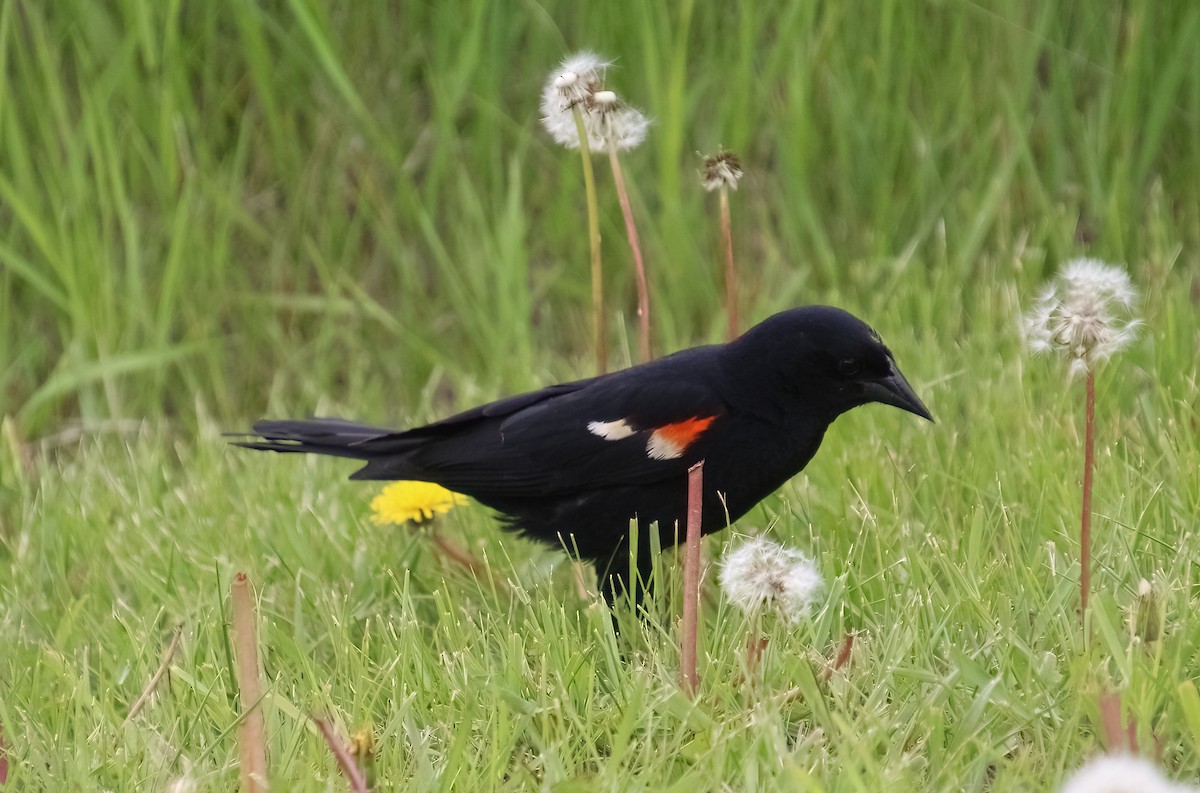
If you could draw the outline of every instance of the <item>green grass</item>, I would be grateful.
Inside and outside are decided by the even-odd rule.
[[[157,790],[183,775],[214,791],[236,785],[236,698],[227,636],[229,579],[245,570],[260,590],[271,768],[277,790],[326,790],[338,771],[306,715],[377,730],[381,781],[403,790],[882,789],[1048,790],[1098,749],[1098,695],[1114,688],[1173,778],[1200,779],[1200,593],[1197,286],[1200,273],[1200,6],[1144,0],[1087,12],[1059,3],[862,2],[748,5],[527,3],[385,4],[80,2],[42,3],[0,4],[0,579],[0,717],[16,790]],[[459,508],[442,526],[487,559],[503,584],[476,581],[443,564],[420,535],[367,521],[370,486],[346,482],[347,464],[231,451],[217,434],[266,414],[336,413],[404,425],[589,369],[587,245],[578,162],[538,134],[537,91],[551,65],[578,46],[617,57],[612,84],[657,120],[646,145],[624,158],[652,282],[659,350],[722,337],[715,205],[698,187],[696,151],[737,150],[750,173],[732,202],[747,321],[797,303],[828,302],[851,308],[879,329],[939,423],[872,406],[838,420],[810,469],[740,522],[812,552],[831,586],[811,623],[775,628],[758,685],[736,683],[747,625],[712,592],[705,606],[701,697],[693,706],[676,691],[675,621],[668,615],[612,638],[605,613],[578,598],[564,557],[502,534],[480,507]],[[1081,393],[1053,362],[1027,358],[1018,333],[1020,312],[1058,261],[1079,254],[1126,262],[1143,292],[1144,338],[1099,374],[1094,597],[1086,632],[1077,621]],[[629,359],[634,292],[612,183],[600,178],[604,241],[616,362]],[[1128,626],[1139,579],[1153,580],[1163,607],[1163,639],[1146,646]],[[138,717],[125,719],[178,625],[183,639],[168,681]],[[823,668],[848,630],[857,634],[852,666],[823,681]],[[714,557],[731,533],[708,540]]]

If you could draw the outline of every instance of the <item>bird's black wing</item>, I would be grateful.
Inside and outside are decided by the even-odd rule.
[[[728,406],[709,386],[671,376],[665,371],[662,376],[601,377],[583,386],[529,402],[503,416],[486,416],[480,408],[475,421],[459,421],[457,429],[415,449],[404,461],[446,487],[479,496],[524,497],[660,481],[683,474],[697,460],[705,438],[725,420]],[[387,478],[387,462],[372,463],[355,478]]]
[[[542,401],[583,388],[590,383],[591,379],[556,385],[492,402],[426,425],[408,430],[396,430],[334,417],[317,417],[305,419],[265,420],[254,423],[252,433],[226,433],[232,437],[257,437],[261,440],[235,441],[235,445],[247,448],[280,452],[313,453],[377,461],[381,466],[368,466],[353,477],[363,479],[393,479],[399,476],[398,464],[412,450],[441,438],[447,438],[496,421]],[[390,461],[395,471],[384,471]]]

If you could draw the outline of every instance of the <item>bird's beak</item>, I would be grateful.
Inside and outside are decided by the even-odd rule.
[[[893,406],[905,410],[930,421],[934,420],[928,409],[917,395],[901,372],[894,365],[892,374],[884,378],[865,383],[865,394],[869,401],[873,401]]]

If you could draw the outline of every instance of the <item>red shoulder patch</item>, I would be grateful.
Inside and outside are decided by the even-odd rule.
[[[684,421],[667,424],[657,428],[652,432],[647,443],[647,454],[653,459],[665,460],[679,458],[686,450],[711,424],[717,416],[695,416]]]

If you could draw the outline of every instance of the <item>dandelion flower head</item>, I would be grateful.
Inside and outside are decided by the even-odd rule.
[[[1076,259],[1067,263],[1039,297],[1034,307],[1024,319],[1030,349],[1036,353],[1059,352],[1069,358],[1071,375],[1081,374],[1128,346],[1135,338],[1141,322],[1132,315],[1138,294],[1124,268],[1093,259]]]
[[[386,486],[371,502],[371,519],[376,525],[401,524],[409,521],[419,523],[448,512],[455,506],[466,503],[466,498],[435,483],[415,481],[397,481]]]
[[[1146,760],[1127,755],[1107,755],[1091,760],[1070,777],[1060,793],[1196,793],[1200,788],[1176,784],[1166,779],[1154,765]]]
[[[728,553],[721,563],[718,575],[718,582],[730,601],[744,612],[754,613],[766,607],[773,607],[793,622],[807,616],[823,587],[823,580],[813,560],[801,552],[763,538],[752,538]]]
[[[701,176],[702,184],[705,190],[711,192],[724,188],[736,190],[739,182],[744,174],[739,158],[732,152],[725,151],[705,158]]]
[[[614,91],[604,89],[605,72],[611,63],[590,52],[583,51],[569,56],[549,76],[543,87],[541,102],[542,124],[556,142],[570,149],[579,149],[580,139],[574,116],[576,109],[581,112],[590,151],[605,151],[610,143],[618,150],[634,149],[644,141],[651,122],[641,112],[623,103]]]
[[[544,117],[565,113],[569,115],[571,108],[577,104],[584,103],[592,94],[601,89],[605,72],[611,63],[588,51],[582,51],[567,57],[550,75],[543,88],[541,109]]]

